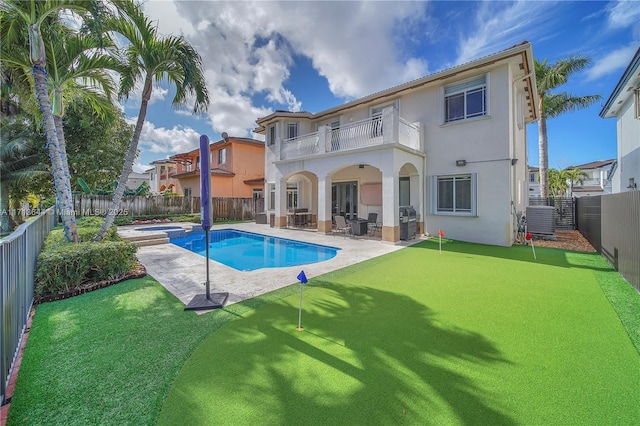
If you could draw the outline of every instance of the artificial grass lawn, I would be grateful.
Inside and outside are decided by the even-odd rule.
[[[155,423],[164,398],[178,371],[202,340],[228,321],[238,318],[241,313],[289,294],[296,289],[287,288],[204,315],[198,315],[192,311],[184,311],[184,305],[151,277],[131,280],[97,291],[68,299],[39,305],[34,318],[9,412],[8,425],[28,424],[37,425],[142,425]]]
[[[598,284],[611,300],[640,349],[640,295],[598,256],[537,247],[538,261],[533,263],[529,247],[502,248],[447,241],[443,255],[437,255],[437,243],[428,242],[311,280],[304,293],[303,332],[296,332],[299,287],[295,285],[203,315],[183,311],[183,305],[152,278],[133,280],[77,297],[38,306],[12,401],[8,424],[67,425],[110,424],[154,424],[158,419],[163,424],[327,423],[376,424],[406,421],[410,423],[556,423],[629,424],[638,418],[639,359]],[[168,392],[184,363],[184,370]]]
[[[637,424],[640,414],[640,356],[607,297],[623,299],[630,311],[620,313],[629,327],[639,316],[639,294],[617,289],[630,286],[598,255],[537,248],[538,261],[534,261],[529,247],[505,248],[446,241],[443,254],[438,254],[437,241],[430,241],[311,280],[304,294],[302,332],[296,332],[298,299],[297,293],[245,314],[242,321],[230,322],[207,338],[183,367],[168,396],[159,418],[159,425],[244,424],[572,424],[614,425]],[[630,334],[639,343],[637,329]]]

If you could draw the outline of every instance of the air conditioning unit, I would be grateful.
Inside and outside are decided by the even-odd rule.
[[[526,210],[526,215],[527,231],[534,234],[544,234],[553,235],[555,232],[555,208],[551,206],[528,206]]]

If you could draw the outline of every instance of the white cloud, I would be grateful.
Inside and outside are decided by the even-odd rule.
[[[632,44],[615,50],[597,60],[593,66],[586,71],[586,80],[589,81],[595,80],[604,76],[610,74],[626,67],[637,50],[637,44],[633,43]]]
[[[211,101],[208,118],[215,131],[249,135],[257,117],[266,115],[276,109],[301,110],[305,107],[292,90],[286,87],[297,54],[308,57],[319,74],[327,79],[330,90],[338,97],[352,98],[365,95],[424,75],[429,71],[426,60],[406,55],[403,44],[409,41],[396,37],[399,26],[405,35],[414,32],[424,17],[425,4],[414,2],[221,2],[195,1],[160,2],[152,1],[145,4],[146,12],[151,19],[158,21],[159,31],[164,34],[183,32],[203,58]],[[257,95],[261,95],[269,105],[253,105]]]
[[[636,35],[638,35],[638,26],[640,26],[640,4],[636,1],[623,0],[615,2],[608,10],[608,26],[615,29],[626,28],[631,26],[635,26]]]
[[[498,2],[484,2],[480,4],[475,17],[475,23],[471,26],[476,30],[471,34],[467,34],[460,38],[459,52],[456,64],[464,63],[505,49],[523,41],[536,39],[538,35],[544,35],[546,31],[544,24],[548,17],[555,13],[553,5],[549,2],[540,2],[518,1],[514,3]]]
[[[145,121],[142,130],[138,145],[138,149],[168,156],[178,153],[190,151],[198,147],[200,134],[193,129],[184,127],[176,126],[169,129],[162,127],[157,127],[151,122]],[[137,117],[133,117],[127,120],[130,124],[135,124]]]

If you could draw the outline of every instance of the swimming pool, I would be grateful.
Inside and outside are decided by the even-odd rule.
[[[315,263],[330,259],[336,256],[338,248],[320,245],[230,229],[210,231],[209,246],[209,258],[240,271],[250,271],[262,268],[271,268],[293,266]],[[206,256],[205,235],[202,231],[179,238],[170,238],[171,243],[201,255]]]

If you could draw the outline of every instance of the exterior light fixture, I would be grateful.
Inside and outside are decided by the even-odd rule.
[[[517,158],[513,158],[512,160],[511,158],[511,165],[513,166],[517,164],[518,160]]]
[[[634,178],[629,178],[629,186],[628,184],[627,189],[632,189],[630,190],[637,189],[637,185]]]
[[[466,165],[466,160],[456,160],[456,166],[461,167]]]

